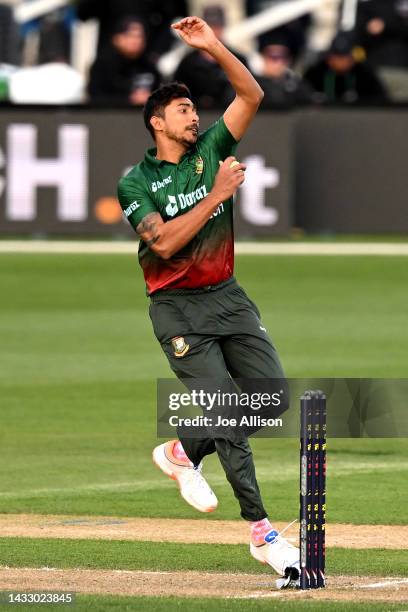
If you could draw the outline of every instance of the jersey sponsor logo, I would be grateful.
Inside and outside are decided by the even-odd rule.
[[[171,183],[172,183],[172,178],[169,174],[169,176],[163,179],[163,181],[157,181],[152,183],[151,187],[153,192],[157,192],[160,189]]]
[[[141,206],[140,205],[137,201],[134,201],[124,210],[125,216],[128,217]]]
[[[203,185],[194,191],[187,194],[179,194],[177,195],[181,210],[192,206],[207,196],[208,194],[207,190],[205,185]]]
[[[215,212],[211,215],[210,219],[218,216],[224,212],[224,203],[220,203],[220,204],[217,208]]]
[[[166,207],[166,212],[168,216],[172,217],[176,215],[179,209],[178,209],[176,197],[174,196],[168,195],[169,203]]]
[[[204,198],[208,195],[205,185],[203,185],[194,191],[187,194],[178,194],[175,196],[167,195],[169,202],[166,207],[166,211],[167,215],[171,217],[175,216],[178,212],[192,206]]]
[[[176,337],[171,340],[174,351],[174,355],[178,358],[182,357],[186,354],[190,347],[185,341],[184,337]]]

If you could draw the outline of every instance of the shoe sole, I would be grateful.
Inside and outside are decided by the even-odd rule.
[[[257,550],[257,547],[255,546],[251,543],[250,546],[250,553],[254,559],[255,559],[263,564],[268,564],[268,562],[261,556],[259,554]]]
[[[164,455],[164,451],[160,445],[153,450],[152,457],[153,462],[162,472],[168,476],[177,483],[180,493],[181,497],[190,505],[197,510],[204,513],[209,513],[215,511],[218,505],[214,506],[207,507],[199,506],[184,494],[181,488],[181,486],[176,474],[168,467],[167,462],[168,461]]]
[[[279,575],[282,575],[280,571],[273,565],[268,561],[264,559],[258,549],[261,547],[257,547],[251,543],[250,544],[250,553],[254,559],[264,564],[266,564],[273,568],[275,572]],[[288,566],[291,570],[299,572],[298,571],[298,569],[294,566]]]

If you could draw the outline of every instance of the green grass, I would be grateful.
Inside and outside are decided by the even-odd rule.
[[[114,610],[120,612],[146,611],[153,612],[219,612],[264,612],[283,610],[287,611],[324,612],[330,611],[337,612],[383,612],[400,611],[404,608],[403,604],[379,602],[352,602],[314,601],[289,601],[268,599],[264,600],[239,599],[235,600],[231,599],[226,600],[213,598],[199,599],[167,597],[126,597],[110,596],[76,595],[74,608],[75,612],[104,612]],[[71,606],[47,606],[46,610],[60,611],[65,610],[72,610]],[[22,610],[40,609],[40,606],[25,606],[19,605],[17,609]],[[0,610],[10,612],[16,610],[16,606],[8,606],[2,605]]]
[[[223,612],[245,612],[249,611],[258,612],[266,612],[278,610],[308,612],[325,612],[329,610],[335,612],[372,612],[401,611],[405,607],[401,604],[396,604],[380,602],[354,603],[335,602],[327,601],[322,602],[314,601],[283,601],[275,602],[271,599],[267,600],[234,600],[212,599],[199,600],[188,598],[184,599],[141,597],[137,599],[127,598],[81,597],[77,598],[75,612],[92,610],[94,612],[101,612],[107,610],[119,610],[123,612],[136,610],[156,612],[171,612],[175,611],[196,612],[218,611]]]
[[[8,456],[14,462],[8,473],[2,475],[8,489],[0,494],[0,511],[5,512],[28,512],[51,513],[153,516],[199,519],[203,517],[183,502],[174,483],[164,478],[150,460],[150,448],[154,443],[153,433],[137,446],[134,425],[129,424],[130,433],[116,434],[109,430],[109,424],[102,421],[96,425],[92,420],[92,427],[97,428],[72,435],[53,434],[54,441],[44,444],[44,436],[36,436],[33,441],[30,435],[20,434],[20,445],[7,446]],[[394,450],[385,455],[381,454],[385,444],[383,440],[345,441],[335,440],[331,444],[337,452],[330,457],[328,484],[328,519],[333,522],[402,524],[407,522],[406,512],[407,491],[404,485],[407,461],[405,440],[387,441],[390,447],[394,442]],[[271,518],[275,520],[291,520],[298,515],[298,478],[297,445],[295,440],[258,440],[254,445],[258,477],[267,507],[271,509]],[[216,513],[206,516],[206,520],[239,519],[238,507],[215,456],[208,459],[206,471],[220,501],[220,505]],[[273,468],[273,462],[279,460],[282,466],[279,470]],[[359,452],[353,452],[353,447],[358,447]],[[4,447],[1,455],[7,455]]]
[[[247,545],[195,544],[120,541],[12,538],[0,538],[0,566],[19,567],[95,568],[108,569],[165,571],[175,571],[190,570],[235,573],[268,574],[272,576],[270,568],[257,562],[250,557]],[[330,548],[327,552],[327,575],[376,575],[393,576],[408,575],[408,559],[405,550],[391,550],[375,549],[365,550],[341,548]]]
[[[0,512],[38,512],[203,518],[180,500],[177,488],[151,464],[150,453],[156,442],[155,408],[155,379],[173,376],[151,330],[142,278],[135,256],[29,255],[0,255],[0,464],[8,468],[0,470]],[[405,377],[408,330],[406,319],[407,258],[400,257],[237,257],[237,276],[252,298],[259,304],[265,322],[280,352],[288,376],[338,376]],[[405,484],[408,465],[408,441],[402,440],[334,440],[330,441],[328,487],[328,520],[361,523],[406,523],[407,491]],[[260,440],[253,443],[259,482],[272,519],[290,521],[298,512],[298,452],[296,440]],[[239,518],[239,509],[215,456],[206,459],[206,473],[220,500],[219,510],[210,519]]]

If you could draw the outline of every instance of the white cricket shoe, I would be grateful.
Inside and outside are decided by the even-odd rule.
[[[264,543],[257,546],[250,542],[250,552],[253,557],[262,563],[269,564],[279,575],[292,578],[291,580],[298,580],[300,573],[300,556],[299,549],[294,546],[283,537],[279,535],[277,531],[271,530],[264,536]]]
[[[156,447],[153,451],[153,462],[167,475],[171,478],[177,481],[181,495],[185,501],[198,510],[202,512],[212,512],[218,507],[218,501],[214,493],[204,478],[201,473],[202,463],[195,469],[191,461],[183,462],[175,458],[173,454],[173,448],[177,440],[172,440]]]

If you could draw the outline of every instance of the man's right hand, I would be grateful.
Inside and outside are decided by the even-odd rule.
[[[234,156],[228,156],[224,162],[220,162],[220,167],[215,179],[211,194],[216,197],[219,202],[229,199],[236,191],[239,186],[244,182],[246,165],[241,163],[235,164],[231,169],[231,164],[237,160]]]

